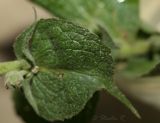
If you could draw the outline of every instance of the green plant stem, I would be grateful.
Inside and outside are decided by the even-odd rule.
[[[16,60],[14,61],[4,62],[0,63],[0,75],[1,75],[13,70],[26,70],[32,67],[30,65],[26,60]]]

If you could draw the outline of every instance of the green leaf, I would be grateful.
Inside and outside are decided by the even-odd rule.
[[[45,120],[37,115],[32,108],[26,99],[23,93],[21,93],[23,92],[19,90],[15,90],[13,93],[13,98],[15,110],[19,117],[20,116],[25,122],[26,123],[36,123],[34,122],[41,123],[50,123],[50,122]]]
[[[160,36],[158,35],[152,35],[149,39],[145,40],[149,43],[150,43],[150,47],[147,55],[149,56],[147,57],[151,59],[137,58],[133,59],[135,60],[132,59],[132,62],[129,63],[127,69],[126,69],[129,74],[129,70],[130,72],[130,74],[135,75],[143,75],[144,77],[151,76],[156,76],[160,75],[160,58],[159,54],[160,50],[160,44],[159,39],[160,41]]]
[[[141,21],[139,17],[139,9],[140,5],[139,4],[140,0],[126,0],[123,2],[121,2],[117,0],[83,0],[66,0],[68,1],[62,0],[31,0],[31,1],[36,3],[45,8],[49,11],[55,16],[76,22],[83,26],[88,28],[90,31],[95,32],[101,33],[101,29],[98,27],[103,27],[103,28],[110,36],[113,40],[113,44],[115,43],[118,48],[119,49],[112,49],[112,54],[114,55],[115,59],[127,59],[137,55],[146,54],[146,49],[144,52],[143,48],[139,49],[138,52],[134,48],[138,46],[136,45],[142,44],[143,46],[143,41],[136,39],[138,38],[137,36],[139,29],[143,28],[145,30]],[[107,41],[108,45],[108,46],[112,45],[110,41]],[[106,37],[106,35],[101,37]]]
[[[101,86],[98,82],[100,80],[96,80],[96,78],[92,78],[89,76],[78,74],[73,72],[69,72],[65,71],[63,76],[65,77],[61,78],[61,74],[60,76],[57,70],[54,74],[54,72],[48,72],[50,71],[46,72],[39,72],[38,75],[32,78],[32,85],[30,88],[30,82],[26,80],[23,84],[23,87],[26,97],[30,102],[30,103],[38,114],[46,119],[51,121],[56,120],[62,120],[71,118],[76,115],[82,110],[84,109],[85,105],[92,96],[93,95],[95,91],[100,90]]]
[[[121,74],[123,74],[128,77],[134,78],[135,77],[141,77],[148,73],[149,71],[153,69],[158,62],[158,59],[149,60],[145,58],[141,58],[143,57],[139,58],[138,57],[136,58],[130,59],[127,64],[125,68],[124,68],[122,72],[121,70]]]
[[[118,43],[122,40],[133,41],[140,26],[139,13],[139,0],[126,0],[123,2],[118,2],[118,0],[70,0],[64,1],[66,0],[30,0],[42,6],[58,17],[65,18],[83,25],[92,31],[97,30],[99,25],[103,27],[107,30],[115,42]]]
[[[138,114],[134,108],[131,104],[115,85],[112,80],[113,70],[113,62],[112,58],[110,54],[111,53],[107,46],[103,44],[99,37],[85,29],[72,23],[62,20],[49,19],[45,20],[41,20],[34,24],[20,35],[18,39],[14,44],[14,48],[16,55],[19,59],[26,59],[32,65],[32,69],[30,70],[30,74],[26,76],[25,80],[21,83],[26,97],[29,102],[38,115],[50,121],[63,120],[71,118],[81,112],[84,108],[86,104],[91,98],[96,91],[104,89],[106,90],[121,101],[128,107],[138,116]]]
[[[35,113],[33,109],[24,96],[24,94],[19,90],[15,90],[13,93],[13,97],[14,105],[16,112],[26,123],[36,123],[34,122],[43,123],[53,123],[49,121],[47,121],[44,119],[40,117]],[[87,123],[91,120],[95,111],[98,99],[99,99],[99,93],[95,93],[92,99],[90,99],[88,103],[86,105],[84,110],[77,115],[75,116],[71,119],[60,122],[61,121],[55,122],[58,123]]]

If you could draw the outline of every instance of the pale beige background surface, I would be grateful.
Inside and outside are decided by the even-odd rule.
[[[154,28],[158,31],[160,32],[160,0],[141,0],[141,18],[148,24]]]
[[[13,109],[13,102],[12,100],[10,91],[7,90],[1,87],[5,86],[1,83],[0,84],[0,123],[22,123],[21,119],[18,118],[15,113]]]
[[[34,22],[35,20],[34,16],[34,12],[33,7],[36,8],[37,13],[38,17],[37,19],[42,18],[47,18],[52,16],[41,8],[33,4],[32,4],[26,0],[0,0],[0,42],[3,42],[10,38],[10,36],[13,36],[24,27]]]

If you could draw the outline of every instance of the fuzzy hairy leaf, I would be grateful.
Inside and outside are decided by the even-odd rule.
[[[30,75],[25,77],[27,78],[23,81],[22,86],[26,97],[29,102],[38,115],[50,121],[61,120],[68,119],[76,115],[83,110],[86,104],[91,98],[96,91],[104,89],[106,90],[125,104],[137,115],[139,115],[131,104],[115,85],[112,80],[113,70],[113,61],[108,48],[95,34],[89,32],[88,30],[69,22],[62,20],[49,19],[45,20],[41,20],[34,24],[20,35],[15,42],[14,47],[15,52],[18,59],[25,59],[33,66]],[[37,72],[34,72],[37,67]]]
[[[24,96],[24,95],[21,91],[17,90],[15,91],[14,91],[13,95],[13,99],[16,112],[26,123],[36,123],[34,122],[43,123],[53,123],[53,122],[48,121],[38,116],[34,111],[30,104],[29,104]],[[86,105],[84,110],[79,113],[79,114],[75,116],[71,119],[63,121],[58,121],[54,123],[56,123],[86,123],[90,122],[90,121],[92,118],[94,114],[96,108],[97,102],[99,98],[99,93],[95,93],[93,97],[89,101]]]
[[[25,122],[26,123],[36,123],[34,122],[43,123],[52,123],[48,121],[47,121],[40,117],[35,113],[33,109],[28,102],[25,97],[23,93],[19,90],[15,90],[13,93],[13,98],[15,110],[19,117],[20,116]]]

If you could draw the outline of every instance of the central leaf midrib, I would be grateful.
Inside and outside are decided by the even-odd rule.
[[[96,73],[95,75],[91,74],[88,73],[92,71],[91,70],[85,71],[81,70],[80,72],[80,70],[76,70],[62,69],[57,69],[59,68],[52,69],[40,66],[39,67],[39,72],[44,72],[51,73],[52,72],[54,74],[60,75],[61,74],[65,74],[65,72],[79,73],[77,74],[82,75],[83,75],[92,77],[100,81],[105,81],[105,76],[101,75],[102,74]],[[105,85],[103,85],[103,88],[105,88]]]

